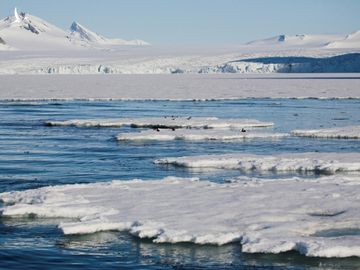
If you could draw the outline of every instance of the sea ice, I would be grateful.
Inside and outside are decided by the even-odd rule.
[[[331,128],[318,129],[310,130],[295,130],[291,132],[293,135],[303,137],[325,138],[347,139],[360,139],[360,125],[356,126],[337,127]]]
[[[243,153],[238,153],[236,154],[210,155],[177,157],[173,158],[166,158],[155,160],[154,163],[159,164],[169,164],[177,166],[192,168],[206,168],[229,169],[248,171],[274,171],[272,172],[283,171],[312,172],[329,174],[333,174],[339,172],[343,172],[360,171],[360,154],[356,153],[293,153],[269,155],[258,155]]]
[[[89,75],[48,76],[40,75],[36,76],[24,75],[1,75],[0,100],[30,100],[35,101],[54,100],[137,100],[222,100],[256,98],[295,98],[299,99],[308,98],[324,99],[341,98],[360,98],[360,77],[358,72],[357,74],[268,74],[264,75],[226,74],[184,74],[171,76],[167,75],[128,75],[124,74],[120,76],[114,75],[103,76]],[[20,69],[38,62],[32,59],[25,60],[19,56],[17,67]],[[0,68],[11,73],[6,60],[0,62]],[[98,65],[95,69],[106,69],[105,65]],[[86,65],[81,67],[86,68]]]
[[[274,126],[272,122],[264,122],[252,119],[221,119],[214,117],[187,117],[167,116],[169,117],[147,118],[128,118],[106,119],[79,119],[63,121],[50,121],[46,122],[46,125],[53,126],[65,126],[88,127],[114,127],[129,126],[137,128],[209,128],[217,128],[221,129],[232,128],[266,127]]]
[[[135,133],[122,133],[116,136],[117,140],[121,141],[128,140],[132,141],[143,140],[157,140],[161,141],[174,140],[221,140],[225,141],[236,140],[252,139],[257,138],[279,138],[289,136],[289,134],[285,133],[279,133],[261,132],[250,130],[242,129],[244,130],[231,130],[207,129],[203,130],[195,129],[176,129],[172,130],[166,129],[156,130],[148,130]]]
[[[5,217],[35,215],[42,217],[64,217],[75,218],[75,221],[59,223],[59,228],[66,234],[83,234],[109,230],[125,230],[141,238],[150,238],[157,243],[193,242],[199,244],[214,244],[221,245],[232,242],[242,244],[242,252],[255,253],[259,252],[270,253],[277,253],[295,250],[307,256],[336,257],[360,256],[360,236],[356,232],[360,227],[360,176],[327,176],[319,179],[309,179],[291,178],[283,180],[270,180],[248,179],[232,183],[220,184],[193,179],[167,178],[163,180],[149,180],[117,181],[88,184],[79,184],[49,187],[30,190],[4,193],[0,194],[0,200],[5,202],[0,214]]]

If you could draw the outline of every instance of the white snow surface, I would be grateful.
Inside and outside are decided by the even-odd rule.
[[[245,133],[240,130],[221,130],[207,129],[203,130],[185,129],[178,129],[174,130],[164,129],[157,130],[147,130],[135,133],[121,133],[116,136],[117,140],[122,141],[156,140],[162,141],[175,140],[188,140],[192,141],[203,140],[215,140],[228,141],[261,138],[265,139],[278,138],[289,136],[289,134],[285,133],[277,133],[263,132],[255,131],[247,128]]]
[[[266,180],[250,179],[224,184],[219,184],[191,179],[168,178],[161,180],[143,181],[139,180],[127,181],[117,181],[89,184],[82,184],[48,187],[32,190],[4,193],[0,194],[0,198],[5,204],[1,211],[1,215],[7,217],[33,215],[50,218],[59,217],[77,218],[73,222],[61,222],[58,227],[66,234],[84,234],[110,230],[129,231],[132,235],[142,238],[151,238],[154,243],[167,243],[190,242],[201,244],[212,244],[221,245],[233,242],[241,244],[243,253],[277,253],[295,250],[307,256],[330,257],[339,257],[360,256],[360,236],[357,232],[360,228],[360,177],[331,176],[317,179],[306,179],[293,178],[282,180]],[[320,234],[327,231],[326,236]]]
[[[303,137],[324,138],[346,139],[360,139],[360,125],[356,125],[354,126],[337,127],[331,128],[316,129],[310,130],[295,130],[291,132],[293,135]]]
[[[265,46],[290,47],[306,48],[307,47],[321,47],[326,46],[330,43],[344,39],[344,35],[339,34],[329,35],[310,35],[306,34],[288,35],[283,34],[265,39],[262,39],[249,42],[247,45],[255,46]]]
[[[236,153],[234,154],[211,155],[191,156],[158,159],[153,162],[157,164],[168,164],[190,168],[207,168],[226,169],[248,171],[267,171],[280,172],[285,171],[308,172],[313,172],[327,174],[333,174],[341,172],[353,172],[360,171],[360,153],[294,153],[267,155],[259,155],[244,153]]]
[[[222,129],[237,128],[260,127],[269,127],[273,126],[273,122],[264,122],[253,119],[221,119],[214,117],[187,117],[170,116],[166,117],[140,118],[128,118],[106,119],[78,119],[62,121],[49,121],[44,124],[51,126],[65,126],[88,127],[113,127],[130,126],[136,128],[201,128],[206,129],[211,128]]]
[[[345,37],[345,38],[338,40],[333,41],[326,45],[327,48],[338,48],[336,49],[343,48],[359,48],[360,46],[360,31],[356,31],[356,32],[350,34]]]

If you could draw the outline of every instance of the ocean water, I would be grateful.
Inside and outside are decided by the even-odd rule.
[[[159,179],[167,176],[196,177],[222,183],[232,177],[241,176],[243,172],[222,170],[204,171],[191,170],[152,164],[153,159],[164,157],[191,155],[244,152],[259,154],[294,152],[360,152],[360,140],[313,139],[309,138],[258,139],[229,142],[208,141],[204,142],[175,141],[117,142],[114,136],[121,132],[135,132],[132,127],[110,128],[49,127],[44,125],[44,121],[75,119],[133,117],[147,117],[175,115],[180,116],[215,116],[221,118],[252,118],[275,123],[274,131],[283,132],[300,129],[341,126],[360,124],[360,99],[327,100],[305,99],[249,99],[247,100],[215,101],[198,102],[194,101],[82,101],[0,102],[0,192],[28,189],[51,185],[105,181],[116,179]],[[241,246],[235,243],[223,246],[185,244],[155,244],[148,240],[138,239],[125,232],[107,232],[78,236],[64,236],[56,226],[60,220],[28,218],[0,218],[0,269],[7,269],[108,269],[327,269],[360,269],[360,258],[331,259],[307,258],[294,252],[275,255],[269,254],[246,254],[241,252]],[[265,179],[287,177],[294,174],[251,173],[251,175]],[[307,174],[300,176],[314,178],[319,175]]]

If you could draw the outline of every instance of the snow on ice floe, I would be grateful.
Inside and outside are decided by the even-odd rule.
[[[339,172],[349,172],[360,171],[360,153],[293,153],[270,155],[258,155],[243,153],[238,153],[236,154],[210,155],[177,157],[173,158],[166,158],[155,160],[154,163],[159,164],[169,164],[177,166],[192,168],[205,168],[228,169],[233,169],[247,171],[270,171],[277,172],[286,171],[309,172],[332,174]]]
[[[171,178],[144,181],[138,180],[68,185],[5,193],[0,194],[0,199],[4,204],[0,212],[4,217],[34,215],[42,217],[63,217],[76,218],[75,221],[59,223],[59,228],[66,234],[83,234],[109,230],[128,231],[132,234],[141,238],[150,238],[157,243],[193,242],[199,244],[214,244],[221,245],[232,242],[237,242],[242,245],[242,251],[250,253],[277,253],[295,250],[307,256],[336,257],[360,256],[360,236],[357,232],[360,227],[360,176],[327,176],[319,179],[309,179],[291,178],[284,180],[268,180],[250,179],[224,184],[220,184],[193,179]]]
[[[315,129],[313,130],[295,130],[291,132],[293,135],[303,137],[325,138],[349,139],[360,139],[360,125],[358,126],[334,127],[334,128]]]
[[[44,124],[51,126],[65,126],[88,127],[114,127],[129,126],[137,128],[221,128],[239,128],[262,127],[268,127],[273,126],[273,122],[264,122],[252,119],[221,119],[214,117],[182,117],[170,116],[168,117],[140,118],[128,118],[106,119],[95,119],[81,120],[81,119],[62,121],[49,121]]]
[[[189,140],[193,141],[202,140],[220,140],[224,141],[239,140],[249,139],[264,138],[280,138],[285,137],[290,135],[286,133],[279,133],[261,132],[250,130],[242,129],[244,130],[232,130],[206,129],[202,130],[196,129],[172,129],[174,130],[166,129],[160,129],[156,130],[148,130],[135,133],[122,133],[116,136],[118,141],[123,141],[130,140],[128,141],[151,140],[165,141],[172,140]]]

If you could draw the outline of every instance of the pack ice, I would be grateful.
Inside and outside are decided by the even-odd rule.
[[[167,116],[169,117],[139,118],[129,118],[107,119],[93,119],[83,120],[79,119],[63,121],[49,121],[44,124],[51,126],[65,126],[88,127],[114,127],[129,126],[137,128],[221,128],[238,128],[261,127],[268,127],[273,126],[273,122],[264,122],[252,119],[221,119],[214,117],[187,117]]]
[[[170,158],[166,158],[155,160],[154,163],[159,164],[171,164],[176,166],[192,168],[206,168],[229,169],[233,169],[247,171],[271,171],[275,172],[282,171],[313,172],[317,173],[332,174],[339,172],[343,172],[360,171],[360,153],[293,153],[269,155],[258,155],[243,153],[237,153],[235,154],[212,155],[190,156]]]
[[[224,184],[220,184],[192,179],[167,178],[162,180],[141,181],[140,180],[68,185],[5,193],[0,194],[0,199],[5,205],[1,210],[1,215],[7,217],[33,215],[41,217],[63,217],[74,218],[73,222],[61,222],[58,227],[66,234],[83,234],[109,230],[129,231],[132,235],[142,238],[148,238],[157,243],[193,242],[199,244],[212,244],[221,245],[233,242],[241,244],[243,252],[254,253],[277,253],[295,250],[307,256],[336,257],[360,256],[360,176],[328,176],[314,180],[295,178],[283,180],[267,180],[250,179]]]

